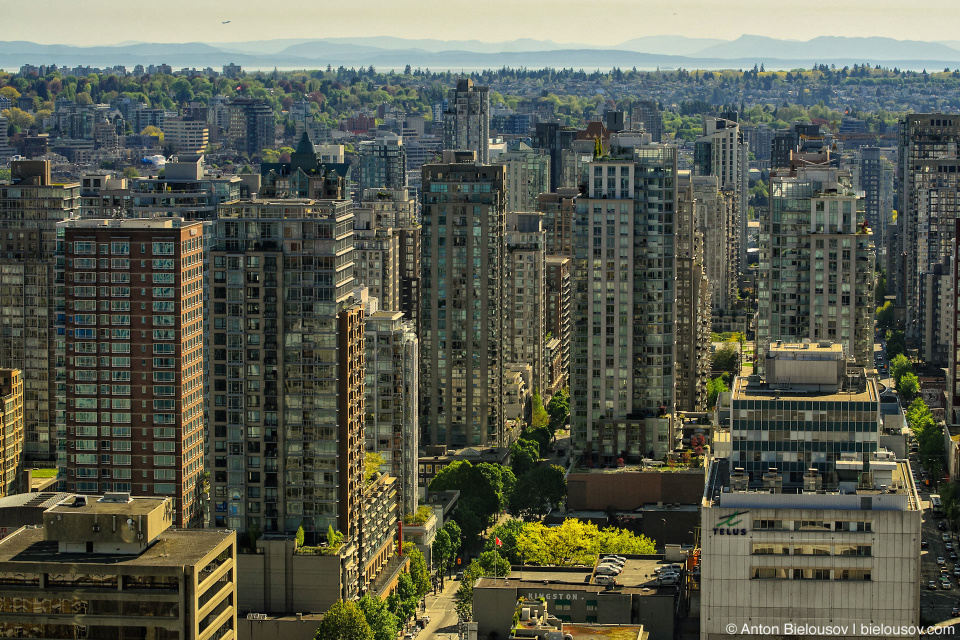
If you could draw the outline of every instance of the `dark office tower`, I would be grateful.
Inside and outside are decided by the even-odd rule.
[[[353,300],[354,277],[353,210],[350,201],[283,200],[244,200],[220,205],[208,281],[211,297],[209,379],[210,393],[213,526],[292,535],[302,525],[311,544],[326,539],[330,526],[356,543],[363,486],[364,312]]]
[[[423,172],[422,278],[421,349],[423,366],[421,372],[421,431],[428,444],[454,446],[507,446],[504,427],[503,290],[503,271],[505,259],[504,167],[476,164],[472,153],[444,152],[444,163],[424,165]]]
[[[577,184],[563,184],[563,178],[564,164],[562,160],[564,151],[570,149],[573,143],[577,138],[577,131],[571,127],[563,127],[556,123],[537,123],[533,143],[534,148],[547,151],[550,158],[550,191],[555,192],[561,187],[577,187]]]
[[[880,153],[880,149],[876,147],[863,147],[860,151],[859,182],[860,189],[864,191],[865,215],[870,227],[874,230],[877,244],[881,244],[885,236],[882,232],[885,225],[886,219],[882,217],[880,207],[882,164],[883,160]]]
[[[276,137],[276,117],[272,108],[263,101],[246,98],[235,98],[229,106],[228,142],[236,150],[250,155],[257,154],[263,149],[273,147]]]
[[[899,186],[897,200],[900,251],[904,257],[904,280],[897,296],[904,301],[906,309],[906,331],[908,339],[920,339],[924,320],[919,300],[923,274],[934,270],[934,266],[953,254],[955,237],[954,222],[960,212],[960,160],[957,155],[957,145],[960,140],[960,115],[928,114],[910,114],[901,120],[898,159]]]
[[[203,223],[184,223],[180,218],[111,220],[73,220],[60,223],[66,313],[63,363],[66,377],[66,459],[63,471],[66,491],[81,493],[129,492],[138,496],[169,496],[175,500],[175,524],[182,528],[202,523],[203,416]]]
[[[16,162],[11,163],[12,182],[0,185],[0,275],[0,363],[5,367],[20,369],[23,381],[24,409],[25,456],[27,460],[51,463],[56,460],[57,445],[56,428],[58,410],[63,410],[58,401],[64,381],[58,377],[56,356],[57,340],[55,334],[58,314],[63,314],[62,295],[58,294],[55,276],[57,222],[79,215],[80,203],[80,183],[53,184],[50,178],[50,166],[48,161]]]
[[[471,79],[459,79],[456,88],[449,92],[448,107],[443,119],[444,150],[474,151],[479,164],[488,163],[489,135],[489,87],[475,86]]]
[[[620,457],[661,457],[674,448],[671,415],[675,405],[675,359],[677,314],[676,259],[677,148],[670,145],[643,145],[588,163],[588,193],[577,200],[574,223],[573,292],[571,375],[571,440],[573,449],[601,464],[614,463]]]
[[[611,132],[619,132],[625,130],[624,116],[624,112],[619,110],[608,110],[604,112],[604,123],[607,130]]]
[[[661,114],[657,102],[651,100],[639,101],[634,105],[631,116],[631,125],[634,130],[638,130],[642,127],[644,131],[651,134],[652,142],[657,143],[662,142],[663,132],[663,127]]]

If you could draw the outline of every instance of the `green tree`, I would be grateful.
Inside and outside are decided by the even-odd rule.
[[[16,107],[4,110],[0,113],[7,121],[8,125],[13,127],[19,130],[23,130],[27,129],[34,124],[35,120],[33,115]]]
[[[913,369],[912,364],[904,354],[900,353],[895,357],[890,360],[890,372],[896,387],[899,388],[902,377],[907,373],[912,373]]]
[[[556,465],[541,465],[520,477],[511,496],[509,506],[511,513],[519,516],[525,520],[541,519],[549,513],[551,509],[559,506],[566,496],[566,482],[564,469]]]
[[[715,371],[723,371],[736,372],[739,359],[738,347],[736,343],[729,342],[722,345],[716,349],[712,356],[712,369]]]
[[[450,520],[443,526],[442,530],[447,533],[450,540],[451,553],[450,558],[451,567],[454,559],[460,551],[462,543],[462,534],[460,526],[455,521]]]
[[[143,129],[140,133],[141,136],[157,136],[160,144],[162,145],[164,140],[164,135],[162,131],[157,127],[153,125],[149,125]]]
[[[554,432],[565,424],[569,417],[570,413],[570,400],[568,390],[562,389],[554,394],[548,404],[547,409],[550,416],[550,429]]]
[[[540,459],[540,449],[539,445],[536,441],[523,439],[519,439],[511,445],[511,459],[510,464],[514,474],[518,478],[532,469],[536,466]]]
[[[420,596],[418,596],[412,578],[408,572],[402,572],[398,578],[397,588],[394,593],[387,597],[387,606],[389,611],[398,618],[401,623],[405,622],[416,615],[416,611]]]
[[[875,304],[882,305],[887,294],[886,285],[886,280],[882,273],[878,274],[877,281],[875,288]]]
[[[892,302],[887,301],[881,306],[876,309],[876,321],[877,327],[883,330],[894,328],[895,312]]]
[[[398,618],[390,612],[387,606],[386,601],[375,595],[368,595],[363,596],[357,603],[372,633],[373,640],[395,640],[398,633]]]
[[[320,622],[315,635],[315,640],[374,640],[374,636],[360,607],[356,602],[351,601],[345,602],[339,600],[327,610]]]
[[[484,546],[484,551],[490,551],[497,550],[496,541],[498,539],[502,542],[499,551],[511,564],[521,564],[523,560],[518,547],[518,537],[529,524],[519,519],[514,518],[497,525],[490,534]]]
[[[902,377],[898,386],[897,389],[902,401],[909,402],[915,398],[919,392],[920,387],[919,380],[915,374],[911,373],[905,373]]]
[[[366,452],[364,460],[364,478],[365,484],[369,484],[373,480],[375,476],[381,469],[385,463],[385,458],[380,452]]]
[[[303,547],[305,540],[305,532],[302,525],[298,527],[295,536],[295,544],[297,548]]]
[[[483,570],[485,575],[490,575],[500,577],[505,577],[510,574],[511,566],[509,561],[496,550],[490,550],[481,552],[478,561]]]
[[[417,597],[419,598],[425,595],[431,590],[431,586],[429,574],[423,554],[412,541],[403,545],[404,554],[408,557],[410,562],[409,571]]]
[[[724,380],[724,376],[717,376],[709,381],[707,386],[708,396],[708,409],[713,409],[716,405],[720,393],[727,392],[730,390]]]
[[[549,424],[550,416],[545,408],[540,395],[538,391],[534,391],[532,402],[532,409],[531,426],[533,430],[547,428]]]
[[[516,482],[515,476],[509,468],[494,464],[484,463],[473,465],[468,461],[456,461],[442,469],[433,479],[429,487],[429,491],[460,490],[461,496],[454,517],[462,531],[462,536],[468,541],[474,541],[480,533],[507,504]]]
[[[128,167],[123,170],[122,175],[124,178],[131,179],[136,178],[140,176],[139,172],[133,167]]]
[[[434,566],[438,573],[442,573],[449,568],[452,555],[452,548],[447,531],[441,528],[436,534],[432,546],[432,557]]]
[[[886,351],[887,357],[892,359],[897,355],[906,353],[906,345],[904,332],[897,330],[888,330],[886,334]]]
[[[612,527],[601,529],[589,522],[572,519],[566,519],[559,527],[548,527],[540,523],[533,523],[523,530],[518,539],[518,546],[521,554],[530,562],[543,565],[551,564],[560,566],[587,565],[593,564],[601,553],[652,554],[655,549],[655,543],[645,536],[637,536],[628,531]]]
[[[919,432],[922,432],[935,424],[935,420],[931,411],[922,398],[916,398],[909,406],[905,416],[909,427],[914,431],[915,435]]]
[[[455,602],[455,607],[459,617],[468,619],[472,618],[473,588],[476,580],[487,575],[492,575],[492,573],[486,573],[484,569],[477,560],[473,560],[464,570],[464,574],[454,598]]]

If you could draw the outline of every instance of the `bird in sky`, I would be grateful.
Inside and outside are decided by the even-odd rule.
[[[225,20],[227,21],[222,21],[222,24],[227,24],[231,22],[231,20]]]

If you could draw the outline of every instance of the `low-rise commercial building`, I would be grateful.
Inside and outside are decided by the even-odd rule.
[[[108,494],[101,498],[80,496],[60,502],[43,513],[43,527],[23,527],[0,541],[0,635],[7,637],[78,638],[178,640],[231,640],[236,637],[236,579],[235,568],[236,534],[231,531],[173,529],[174,509],[170,498],[130,498],[129,494]]]
[[[509,637],[519,600],[543,601],[548,618],[557,618],[561,623],[615,625],[643,625],[652,638],[673,638],[679,616],[685,607],[685,579],[677,579],[674,584],[661,584],[655,572],[665,564],[663,556],[632,556],[627,558],[620,574],[612,581],[607,581],[591,567],[518,567],[510,577],[486,577],[478,579],[474,586],[473,616],[478,625],[478,638]]]

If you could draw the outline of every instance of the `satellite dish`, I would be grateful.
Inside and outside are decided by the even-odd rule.
[[[134,521],[130,518],[128,518],[127,521],[127,525],[131,527],[132,528],[134,528]]]

